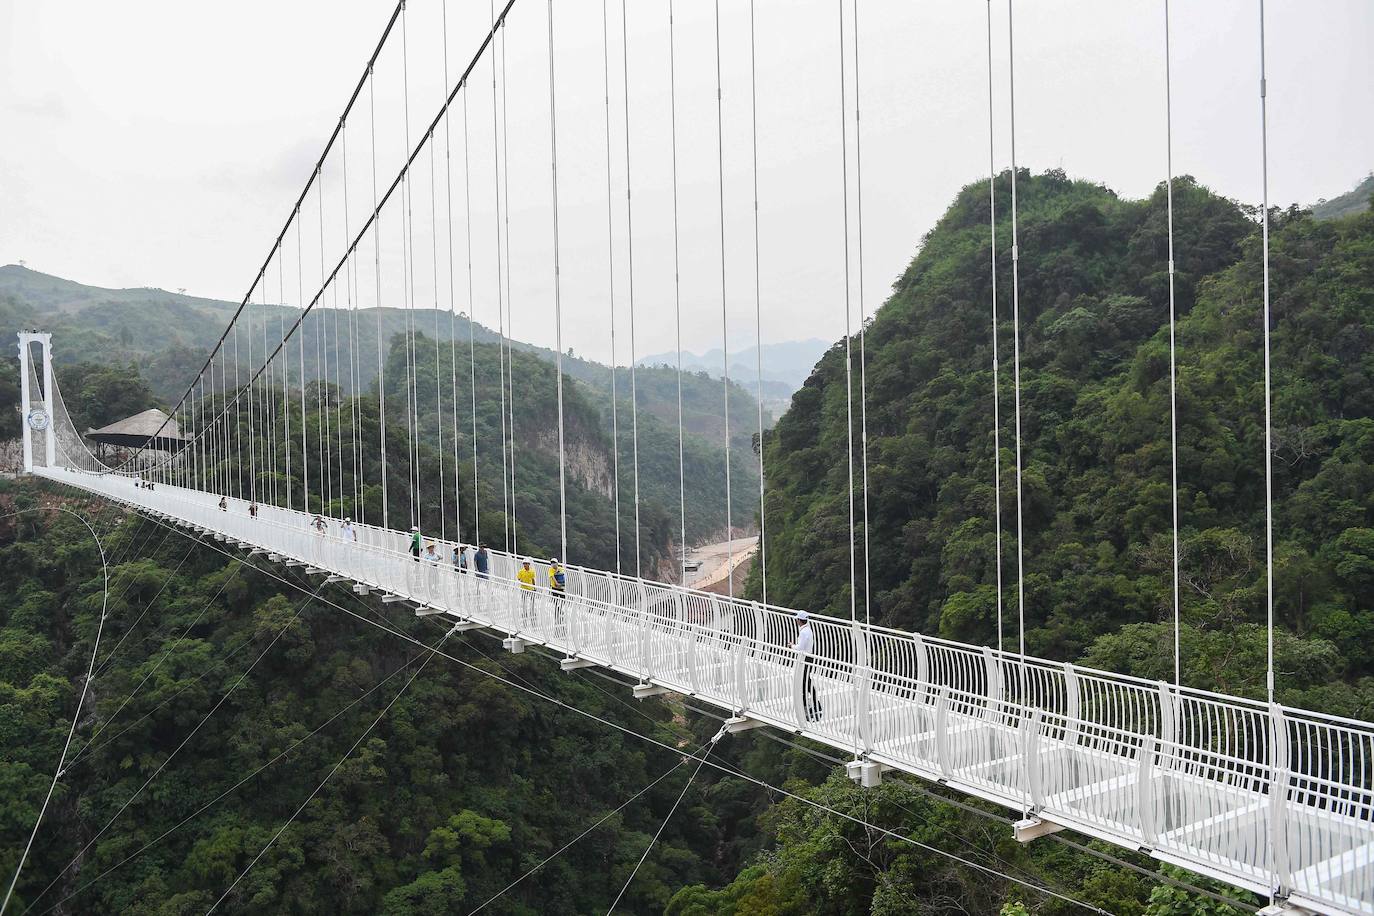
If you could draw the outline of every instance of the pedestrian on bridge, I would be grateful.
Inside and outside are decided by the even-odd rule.
[[[566,585],[567,577],[566,572],[557,559],[552,557],[549,561],[548,578],[556,625],[561,628],[563,624],[564,603],[566,595]]]
[[[460,574],[465,574],[468,568],[466,547],[460,544],[455,544],[452,549],[452,557],[451,561],[454,568],[458,570]]]
[[[258,506],[255,501],[250,503],[248,510],[249,515],[253,518],[257,518],[258,514]]]
[[[344,541],[349,544],[356,543],[357,537],[351,522],[351,517],[346,517],[341,527],[341,536]]]
[[[521,606],[521,620],[523,625],[528,623],[534,612],[536,592],[536,576],[529,559],[525,559],[517,574],[517,578],[520,584]]]
[[[418,563],[422,551],[421,547],[422,539],[419,526],[411,526],[410,552],[414,560]]]
[[[807,721],[817,721],[821,718],[822,708],[813,679],[814,660],[812,654],[814,646],[814,637],[809,624],[809,614],[805,611],[798,611],[796,615],[799,626],[798,636],[792,647],[797,653],[798,662],[802,667],[802,694]]]
[[[316,514],[312,522],[312,527],[315,529],[316,533],[322,536],[326,533],[327,528],[327,524],[321,515]]]
[[[218,508],[222,511],[227,511],[227,497],[222,496],[218,504]]]
[[[490,560],[487,544],[480,544],[474,556],[474,562],[476,571],[476,575],[479,580],[485,580],[489,578],[489,566]]]

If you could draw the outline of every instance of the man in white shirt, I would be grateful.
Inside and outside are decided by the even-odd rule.
[[[798,636],[792,647],[797,652],[798,662],[802,667],[802,696],[806,711],[806,721],[818,721],[823,711],[812,677],[814,665],[812,654],[814,646],[814,637],[809,624],[809,614],[805,611],[798,611],[796,615],[799,626]]]
[[[351,544],[356,542],[356,534],[351,523],[351,517],[346,517],[341,528],[341,536],[344,542]]]

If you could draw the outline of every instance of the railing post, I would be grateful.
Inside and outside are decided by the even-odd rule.
[[[689,685],[693,693],[700,693],[699,665],[698,651],[702,636],[696,626],[688,627],[688,642],[686,648],[686,663]]]
[[[603,575],[607,583],[607,593],[608,599],[606,612],[603,616],[602,624],[603,640],[607,656],[613,664],[620,663],[619,645],[616,636],[619,628],[615,622],[615,618],[623,615],[624,611],[622,594],[617,582],[612,573],[605,571]]]
[[[1269,710],[1270,779],[1268,798],[1270,859],[1273,864],[1273,881],[1275,891],[1281,896],[1286,895],[1292,880],[1289,858],[1288,828],[1289,749],[1288,730],[1283,707],[1276,703],[1270,703]]]
[[[916,695],[915,699],[920,715],[923,717],[930,684],[928,650],[921,633],[912,634],[916,664],[915,678],[916,682]]]
[[[1026,776],[1026,787],[1033,811],[1038,812],[1044,807],[1043,772],[1041,764],[1040,739],[1043,711],[1036,707],[1029,717],[1023,717],[1020,724],[1022,757]]]
[[[751,654],[752,660],[748,686],[757,699],[761,700],[763,692],[759,685],[762,671],[766,670],[763,661],[766,645],[764,637],[765,631],[765,616],[761,605],[757,602],[752,602],[754,625],[753,649]],[[753,704],[746,702],[745,707]]]
[[[1071,749],[1076,747],[1081,723],[1081,707],[1079,681],[1074,664],[1064,664],[1065,716],[1064,744]]]
[[[949,689],[947,685],[941,685],[937,697],[935,719],[935,742],[937,763],[943,779],[948,779],[952,771],[952,764],[950,757],[948,722],[950,706]]]
[[[986,692],[985,706],[982,717],[986,727],[988,759],[999,759],[1005,756],[1003,752],[1004,742],[1001,727],[1007,718],[1003,713],[1004,707],[1004,683],[999,656],[990,648],[985,646],[982,650],[985,670]]]
[[[1160,680],[1158,685],[1160,756],[1160,762],[1163,767],[1168,768],[1169,762],[1176,757],[1177,730],[1176,717],[1176,704],[1173,689],[1167,682]]]
[[[870,717],[871,670],[868,641],[868,631],[855,620],[851,622],[851,633],[853,645],[853,665],[851,673],[855,691],[855,720],[856,744],[862,747],[866,754],[872,748],[872,733]]]
[[[641,681],[647,681],[651,675],[652,669],[647,621],[647,595],[642,578],[636,578],[638,605],[635,610],[637,623],[641,672],[640,673]]]
[[[746,638],[740,622],[741,609],[735,605],[730,616],[732,639],[728,642],[732,656],[733,708],[736,713],[742,711],[746,704]]]
[[[1136,803],[1143,844],[1152,848],[1156,845],[1158,832],[1155,806],[1154,775],[1157,740],[1153,735],[1144,735],[1137,752]]]

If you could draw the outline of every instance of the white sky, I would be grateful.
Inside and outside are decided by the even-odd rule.
[[[0,260],[102,286],[156,286],[237,301],[245,294],[345,102],[393,6],[385,0],[244,0],[233,4],[0,1]],[[867,0],[859,5],[863,159],[854,148],[852,22],[846,21],[852,299],[858,309],[856,162],[863,162],[864,305],[873,310],[959,187],[988,173],[986,3],[976,0]],[[838,0],[756,0],[761,304],[764,340],[842,335],[845,292]],[[1056,166],[1138,198],[1164,177],[1163,0],[1023,0],[1015,6],[1018,162],[1037,170]],[[1374,167],[1374,4],[1364,0],[1269,0],[1268,13],[1271,201],[1308,203],[1346,191]],[[555,13],[564,346],[604,359],[609,353],[607,205],[601,2],[560,0]],[[1173,0],[1174,167],[1239,200],[1260,199],[1258,10],[1256,0]],[[505,35],[512,311],[517,338],[554,342],[547,7],[541,0],[517,0]],[[667,0],[630,0],[628,18],[636,353],[674,348],[674,301]],[[699,351],[721,344],[721,239],[717,166],[713,3],[675,0],[683,347]],[[748,2],[721,0],[726,288],[731,349],[755,340]],[[449,282],[447,191],[442,129],[431,185],[429,151],[421,153],[411,187],[415,303],[468,309],[461,106],[452,113],[453,284]],[[443,39],[448,36],[450,78],[472,57],[489,21],[488,3],[448,0],[446,34],[441,0],[411,0],[407,14],[410,143],[417,143],[443,98]],[[469,103],[474,314],[483,323],[497,324],[491,72],[484,58]],[[619,3],[610,2],[610,114],[617,355],[625,363],[629,344],[624,87]],[[349,223],[343,224],[342,161],[332,156],[324,177],[325,259],[332,267],[372,203],[367,91],[347,130]],[[397,172],[406,146],[398,33],[376,71],[377,181],[383,190]],[[300,278],[292,226],[280,285],[274,264],[267,299],[307,302],[320,284],[320,215],[313,191],[301,222]],[[400,199],[382,212],[381,294],[387,305],[405,302]],[[998,167],[1008,164],[1006,3],[996,0],[993,53]],[[337,301],[376,301],[371,236]]]

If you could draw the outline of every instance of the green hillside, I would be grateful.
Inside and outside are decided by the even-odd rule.
[[[1155,678],[1172,675],[1171,629],[1166,236],[1163,189],[1142,201],[1126,201],[1102,187],[1051,172],[1019,181],[1027,650]],[[1273,241],[1276,614],[1279,622],[1280,696],[1354,715],[1374,715],[1374,577],[1374,429],[1374,213],[1321,222],[1297,208],[1274,213]],[[966,187],[907,268],[868,332],[872,599],[875,618],[887,624],[977,642],[996,641],[987,183]],[[1253,214],[1185,179],[1175,186],[1179,381],[1179,457],[1185,682],[1254,695],[1263,683],[1263,426],[1259,242]],[[770,600],[848,614],[843,354],[836,348],[824,358],[767,441]],[[1003,603],[1013,639],[1017,607],[1010,261],[999,252],[1002,373]],[[998,177],[998,197],[1009,194],[1009,174]],[[1359,684],[1356,691],[1329,686],[1343,678]]]
[[[1318,219],[1334,219],[1365,212],[1374,207],[1374,173],[1371,173],[1352,190],[1333,198],[1320,201],[1311,208],[1314,217]]]
[[[99,426],[124,416],[124,407],[174,403],[198,373],[236,305],[153,289],[110,290],[87,286],[11,264],[0,268],[0,337],[35,326],[52,332],[59,379],[78,427]],[[288,360],[294,378],[303,362],[306,382],[324,380],[344,396],[374,391],[379,356],[392,361],[400,354],[399,372],[405,373],[404,351],[396,343],[410,333],[443,344],[443,376],[449,378],[450,341],[458,341],[457,363],[466,384],[470,333],[483,353],[478,387],[491,387],[491,410],[496,411],[499,333],[447,312],[385,308],[349,311],[331,308],[312,311],[291,343]],[[648,553],[655,558],[679,537],[678,381],[676,372],[663,367],[638,367],[635,382],[638,394],[641,521],[654,545]],[[725,393],[721,381],[686,372],[682,379],[684,454],[688,541],[695,544],[722,534],[726,520],[724,490],[715,483],[724,471]],[[750,528],[757,520],[756,401],[743,387],[732,383],[729,392],[735,527]],[[254,305],[247,308],[225,346],[230,354],[237,352],[244,379],[261,364],[264,351],[274,349],[300,313],[291,307]],[[612,467],[611,368],[592,361],[565,354],[568,396],[590,407],[599,425],[598,448]],[[634,473],[629,368],[617,369],[622,542],[631,557]],[[552,403],[554,351],[518,341],[507,341],[529,378],[550,381],[535,397],[542,404]],[[536,436],[526,445],[546,454],[557,444]],[[499,418],[496,426],[478,432],[485,442],[500,442]],[[0,373],[0,387],[15,383],[9,360]],[[609,497],[613,477],[608,469],[598,487]],[[110,367],[131,383],[127,387],[111,380]],[[433,376],[433,356],[421,375]],[[388,387],[398,371],[389,369]],[[350,352],[358,356],[351,370]]]

